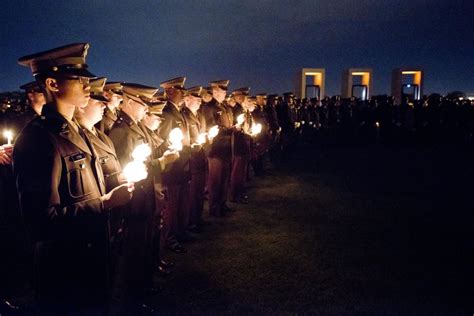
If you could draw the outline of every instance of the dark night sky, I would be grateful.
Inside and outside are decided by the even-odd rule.
[[[374,94],[389,93],[391,69],[403,66],[419,66],[425,69],[425,93],[456,91],[474,92],[474,2],[470,0],[341,0],[326,1],[312,0],[273,1],[269,0],[113,0],[14,0],[3,0],[0,11],[1,27],[0,91],[17,90],[19,85],[33,79],[28,69],[17,65],[17,59],[24,55],[75,42],[88,42],[92,45],[87,59],[92,72],[110,79],[156,85],[164,80],[183,75],[188,76],[187,86],[206,85],[209,80],[231,79],[231,89],[248,85],[254,93],[265,91],[278,93],[293,90],[296,73],[301,68],[326,68],[328,95],[340,94],[342,69],[351,67],[374,68]]]

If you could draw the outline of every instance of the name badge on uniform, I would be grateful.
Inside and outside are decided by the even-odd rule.
[[[73,162],[78,162],[86,159],[86,157],[84,153],[77,153],[75,154],[74,154],[70,156],[70,160]]]

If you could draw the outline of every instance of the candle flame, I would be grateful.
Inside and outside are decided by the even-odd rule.
[[[11,145],[13,137],[13,132],[10,130],[5,130],[3,133],[4,137],[8,139],[7,140],[8,145]]]
[[[132,183],[140,181],[147,178],[148,174],[145,164],[141,161],[134,160],[126,165],[124,169],[123,168],[123,173],[128,183]]]
[[[198,136],[197,140],[197,144],[204,144],[206,141],[206,133],[202,133]]]
[[[143,162],[144,161],[150,156],[152,152],[150,146],[147,144],[142,144],[140,145],[139,145],[134,149],[132,153],[132,157],[135,161],[139,161]]]
[[[179,151],[183,149],[182,141],[184,138],[184,136],[180,128],[175,128],[173,129],[172,129],[169,135],[169,142],[171,143],[170,148],[171,149]]]
[[[256,135],[260,133],[262,129],[262,125],[259,123],[257,123],[253,125],[251,129],[251,135]]]
[[[241,114],[237,116],[237,124],[240,125],[244,123],[245,121],[245,114]]]
[[[212,126],[214,127],[210,128],[208,135],[209,139],[212,139],[218,135],[219,131],[219,127],[217,126]]]

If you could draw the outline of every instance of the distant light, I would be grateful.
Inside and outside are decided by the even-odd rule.
[[[321,72],[305,72],[305,75],[310,76],[318,76],[322,74]]]
[[[405,86],[408,88],[410,88],[412,86],[409,84]]]
[[[421,73],[421,71],[402,71],[403,76],[404,75],[415,74]]]
[[[352,72],[351,74],[354,76],[363,76],[369,74],[368,72]]]

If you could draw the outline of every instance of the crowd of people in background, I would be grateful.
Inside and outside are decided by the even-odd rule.
[[[120,310],[131,313],[148,308],[142,301],[157,291],[154,275],[166,276],[172,273],[173,265],[166,256],[167,252],[186,253],[185,243],[198,240],[209,216],[224,220],[235,212],[239,204],[253,203],[246,192],[247,182],[254,176],[265,175],[265,160],[285,163],[300,141],[311,145],[328,138],[344,144],[375,142],[391,143],[438,142],[473,144],[474,130],[474,107],[469,99],[432,95],[419,100],[404,98],[401,104],[394,104],[392,96],[380,96],[364,101],[354,98],[297,99],[291,91],[282,95],[252,94],[249,87],[228,90],[229,80],[212,81],[205,86],[185,87],[185,76],[164,81],[157,87],[118,81],[111,82],[88,71],[86,61],[88,44],[73,44],[21,58],[19,63],[30,68],[36,80],[21,87],[25,92],[25,99],[3,104],[0,115],[0,131],[6,131],[4,145],[0,147],[2,228],[2,249],[19,250],[12,238],[11,226],[25,233],[20,246],[25,248],[23,259],[31,262],[32,277],[28,281],[35,290],[36,310],[41,312],[111,314],[111,306],[118,305]],[[13,312],[17,308],[8,301],[17,278],[10,274],[14,260],[4,260],[0,269],[3,301],[0,308]]]

